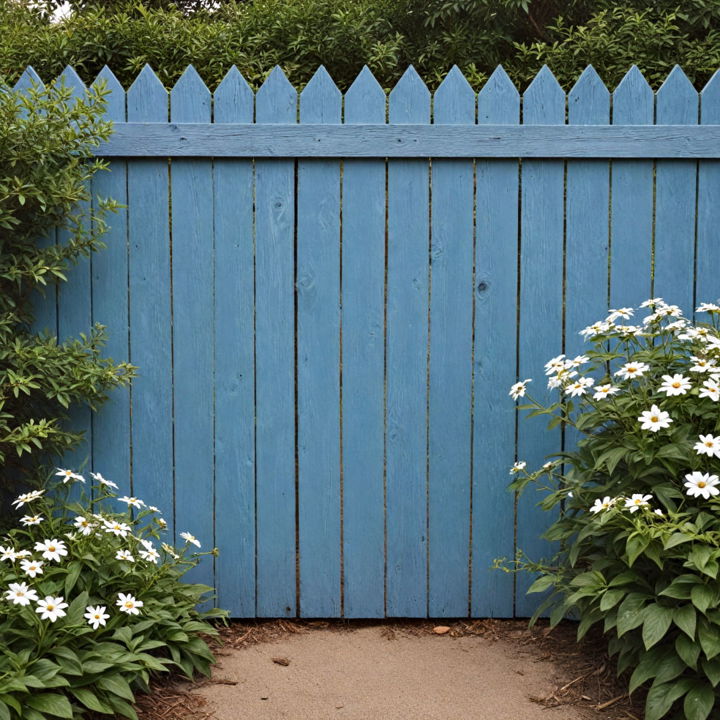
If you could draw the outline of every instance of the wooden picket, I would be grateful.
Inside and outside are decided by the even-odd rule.
[[[234,67],[212,94],[191,66],[169,93],[147,66],[126,93],[107,67],[96,79],[109,89],[107,114],[118,131],[98,152],[110,159],[111,171],[95,177],[91,193],[115,198],[125,206],[111,219],[106,249],[71,270],[70,281],[37,300],[36,326],[62,338],[88,331],[92,321],[109,326],[109,356],[132,361],[140,369],[130,391],[117,391],[97,416],[79,409],[72,423],[87,432],[86,443],[64,462],[101,472],[164,512],[172,539],[187,529],[221,554],[205,558],[189,578],[216,586],[218,604],[238,617],[442,617],[527,616],[538,602],[524,593],[531,579],[491,570],[495,557],[511,558],[518,547],[537,559],[554,549],[539,537],[550,519],[530,493],[517,502],[506,488],[516,458],[536,467],[577,436],[544,429],[543,419],[517,422],[508,387],[519,378],[534,377],[533,395],[546,398],[544,363],[557,354],[581,355],[584,345],[577,332],[612,307],[635,305],[655,293],[691,312],[695,303],[720,296],[716,231],[720,217],[720,75],[698,94],[680,68],[675,68],[656,95],[635,66],[611,94],[591,67],[566,94],[546,67],[521,95],[500,67],[477,94],[455,67],[432,95],[411,67],[388,95],[365,67],[344,97],[322,67],[299,95],[278,67],[255,94]],[[58,79],[80,94],[85,86],[71,67]],[[15,87],[25,89],[41,81],[29,67]]]

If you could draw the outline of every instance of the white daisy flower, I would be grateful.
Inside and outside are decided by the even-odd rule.
[[[30,588],[26,583],[22,582],[23,583],[10,583],[9,588],[5,593],[6,599],[17,605],[25,606],[29,605],[31,601],[37,601],[38,597],[36,591]]]
[[[167,521],[163,518],[157,518],[156,521],[161,528],[163,529],[167,528]]]
[[[139,556],[143,559],[149,562],[156,564],[160,556],[156,549],[152,548],[147,550],[139,550]]]
[[[105,626],[107,619],[109,619],[110,615],[106,613],[106,606],[87,606],[84,616],[87,620],[89,625],[96,631],[100,626]]]
[[[574,397],[584,395],[587,391],[594,383],[594,379],[589,377],[582,377],[568,385],[565,389],[565,394]]]
[[[145,539],[139,539],[140,542],[146,550],[150,550],[154,548],[153,542]]]
[[[706,313],[720,312],[720,306],[712,303],[701,303],[701,305],[696,308],[696,312],[708,312]]]
[[[18,559],[31,556],[31,551],[27,550],[20,550],[15,553],[16,558],[18,558]]]
[[[30,526],[39,525],[45,518],[41,515],[27,515],[20,518],[20,523],[26,526]]]
[[[693,356],[689,359],[695,364],[688,369],[692,372],[702,373],[711,372],[717,372],[718,369],[713,359],[702,358],[695,356]]]
[[[615,375],[617,375],[624,379],[631,379],[642,376],[651,368],[648,364],[641,362],[628,362],[615,372]]]
[[[610,384],[605,384],[596,387],[593,395],[593,399],[597,401],[605,399],[609,396],[616,394],[620,389]]]
[[[174,548],[166,543],[162,543],[161,546],[164,551],[175,559],[179,559],[179,555],[174,551]]]
[[[76,516],[74,522],[75,526],[82,535],[86,536],[91,535],[95,525],[86,518],[82,516]]]
[[[685,330],[689,324],[687,320],[683,319],[681,319],[668,323],[665,327],[665,331],[679,332]]]
[[[685,475],[685,482],[686,494],[691,497],[702,497],[707,500],[712,496],[717,496],[720,492],[717,486],[720,482],[718,476],[696,471]]]
[[[607,510],[612,507],[616,503],[615,499],[609,496],[605,496],[603,499],[597,498],[594,503],[588,510],[592,513],[596,513]]]
[[[699,435],[699,441],[695,443],[694,448],[697,454],[702,455],[706,455],[710,457],[716,457],[720,458],[720,437],[715,437],[711,434]]]
[[[656,309],[656,314],[661,317],[676,316],[678,317],[683,315],[682,310],[676,305],[669,305],[665,304]]]
[[[638,421],[642,423],[641,429],[653,432],[657,432],[661,429],[668,428],[672,420],[667,412],[661,410],[657,405],[653,404],[650,410],[642,412],[640,417],[638,417]]]
[[[79,481],[84,483],[85,481],[84,477],[80,474],[76,473],[69,469],[65,469],[57,468],[58,472],[54,474],[63,478],[63,485],[70,481]]]
[[[156,513],[160,513],[161,511],[156,506],[152,505],[151,505],[149,506],[148,507],[148,511],[149,510]]]
[[[668,396],[677,396],[686,394],[692,387],[690,379],[682,375],[677,373],[671,376],[666,374],[662,376],[663,381],[662,385],[658,388],[658,392],[663,392]]]
[[[95,473],[91,472],[90,475],[98,482],[105,486],[110,487],[114,489],[118,489],[118,485],[115,483],[106,479],[99,473]]]
[[[549,462],[544,463],[542,467],[543,470],[547,472],[551,470],[555,467],[556,463],[553,461],[547,461]]]
[[[134,558],[130,551],[126,549],[116,551],[116,559],[123,561],[130,562],[134,562]]]
[[[28,559],[23,559],[20,564],[22,571],[30,577],[35,579],[36,575],[43,574],[43,567],[44,563],[41,561],[32,560]]]
[[[544,367],[545,369],[545,374],[548,375],[554,374],[563,370],[565,366],[564,362],[565,358],[564,353],[553,358],[546,363]]]
[[[145,502],[135,497],[124,496],[117,499],[120,501],[126,503],[130,506],[137,508],[141,508],[145,506]]]
[[[634,314],[634,309],[629,307],[623,307],[616,309],[611,309],[607,318],[607,322],[613,322],[619,318],[627,319],[631,318]]]
[[[699,397],[707,397],[717,403],[720,399],[720,383],[712,378],[703,382],[703,387],[699,389]]]
[[[139,615],[140,612],[139,608],[143,607],[143,602],[138,600],[133,596],[129,594],[118,593],[118,598],[116,604],[119,607],[120,611],[132,615]]]
[[[516,383],[511,386],[509,393],[513,400],[516,400],[521,397],[524,397],[526,392],[526,387],[529,382],[531,382],[531,379],[526,379]]]
[[[587,363],[590,359],[585,355],[579,355],[574,358],[568,359],[565,363],[565,368],[568,369],[580,367],[583,364]]]
[[[54,623],[57,619],[66,615],[64,608],[68,608],[68,603],[64,603],[64,598],[60,596],[56,597],[50,596],[46,596],[44,600],[38,600],[37,605],[36,612],[40,614],[43,620],[47,619]]]
[[[45,490],[35,490],[30,492],[22,494],[11,503],[13,505],[18,509],[24,505],[29,503],[40,498],[44,494]]]
[[[105,532],[112,533],[119,537],[126,538],[131,529],[129,525],[116,521],[110,521],[104,520],[104,528]]]
[[[663,517],[664,515],[663,511],[661,509],[657,508],[658,509],[653,510],[653,513],[659,516]]]
[[[644,507],[649,505],[648,501],[654,497],[650,494],[645,495],[639,494],[633,494],[629,499],[625,498],[625,507],[632,513],[636,512],[640,507]]]
[[[34,548],[36,552],[42,552],[42,557],[48,560],[52,560],[56,562],[61,562],[61,556],[67,556],[68,553],[64,542],[56,539],[52,539],[41,542],[36,542]]]
[[[652,307],[657,305],[661,305],[661,306],[665,304],[663,298],[652,298],[642,302],[639,307],[643,308]]]
[[[612,322],[604,321],[598,321],[588,326],[579,332],[582,337],[586,339],[592,338],[609,332],[614,326]]]
[[[0,546],[0,561],[8,561],[13,562],[18,559],[18,553],[10,546],[6,547]]]
[[[195,536],[188,532],[181,532],[180,535],[186,541],[195,545],[199,548],[202,546]],[[525,465],[525,463],[522,463],[523,468]],[[519,463],[514,464],[517,466]]]

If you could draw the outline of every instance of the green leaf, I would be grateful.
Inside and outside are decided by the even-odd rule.
[[[695,584],[691,590],[691,599],[694,606],[700,611],[704,613],[712,603],[714,605],[715,593],[708,585],[702,584]]]
[[[73,688],[71,692],[87,708],[96,712],[107,714],[111,714],[115,711],[110,706],[100,701],[96,694],[87,688],[79,688]]]
[[[692,541],[694,538],[691,536],[681,532],[676,532],[669,536],[663,543],[664,549],[669,549],[686,542]]]
[[[716,625],[711,625],[703,620],[698,627],[698,638],[700,645],[708,660],[711,660],[720,653],[720,636]]]
[[[684,704],[685,720],[706,720],[712,710],[715,703],[715,693],[713,687],[705,683],[697,685],[690,690],[685,697]]]
[[[656,676],[660,670],[661,665],[667,657],[667,653],[659,649],[642,654],[639,662],[635,668],[630,678],[628,688],[630,693],[634,692],[638,687]]]
[[[69,597],[72,590],[74,588],[82,570],[82,563],[75,561],[68,564],[68,572],[66,576],[64,585],[65,597]]]
[[[11,716],[8,707],[2,699],[0,699],[0,720],[11,720]]]
[[[684,679],[676,681],[660,684],[651,688],[647,696],[645,710],[645,720],[661,720],[670,710],[674,702],[684,695],[690,689],[691,681]]]
[[[127,681],[120,674],[114,674],[99,678],[97,682],[98,687],[103,689],[129,701],[134,702],[134,696]]]
[[[673,609],[673,622],[694,641],[695,638],[696,624],[696,612],[694,606],[689,604]]]
[[[62,718],[67,718],[72,720],[73,716],[72,708],[67,698],[63,695],[55,693],[46,693],[44,694],[30,695],[25,701],[29,707],[41,712]]]
[[[642,634],[643,642],[646,650],[649,649],[663,638],[664,638],[673,620],[673,610],[657,604],[646,606],[643,612],[644,619],[643,623]]]
[[[649,599],[646,595],[638,593],[631,593],[623,601],[618,608],[617,625],[617,632],[619,637],[642,624],[644,619],[641,611]]]
[[[684,634],[680,634],[676,637],[675,644],[675,649],[678,655],[689,668],[697,669],[697,662],[700,652],[700,647],[693,641]]]
[[[639,555],[643,552],[650,542],[650,538],[644,535],[634,534],[629,537],[626,544],[626,550],[628,561],[628,565],[632,566]]]
[[[720,681],[720,660],[716,659],[712,660],[703,659],[701,663],[703,670],[713,686],[717,686]],[[699,653],[699,647],[698,649],[698,655]]]
[[[622,589],[608,589],[603,595],[600,602],[600,610],[605,612],[613,607],[623,599],[627,593]]]

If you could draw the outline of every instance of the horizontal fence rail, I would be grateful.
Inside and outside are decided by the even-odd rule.
[[[533,396],[545,401],[544,362],[560,353],[579,355],[585,347],[577,331],[606,315],[608,307],[633,306],[656,294],[692,313],[697,301],[716,301],[720,293],[720,80],[717,73],[699,94],[678,67],[655,93],[635,67],[611,93],[589,67],[567,94],[545,67],[521,95],[500,67],[477,93],[455,67],[432,95],[412,67],[388,94],[366,67],[343,96],[322,67],[299,94],[278,68],[254,92],[234,67],[212,93],[191,66],[169,93],[147,66],[126,92],[107,68],[98,76],[109,92],[107,114],[116,132],[97,152],[110,159],[110,170],[93,177],[92,196],[113,197],[125,206],[110,221],[106,249],[73,267],[66,282],[37,307],[37,325],[64,339],[100,321],[109,328],[108,355],[137,364],[140,375],[95,416],[79,409],[72,424],[86,433],[86,442],[66,463],[96,470],[165,512],[171,538],[186,529],[221,553],[204,559],[191,578],[215,586],[219,604],[238,617],[442,617],[529,616],[539,601],[524,594],[532,579],[491,570],[494,559],[525,550],[534,560],[551,555],[555,547],[539,538],[551,520],[530,492],[517,501],[507,490],[508,470],[518,458],[534,470],[577,437],[536,420],[518,422],[507,389],[519,379],[534,377]],[[82,94],[86,86],[70,67],[58,79]],[[29,68],[16,86],[24,90],[40,80]],[[61,232],[41,242],[64,242]]]
[[[97,154],[106,157],[271,157],[403,158],[641,158],[720,159],[720,126],[634,126],[630,125],[596,126],[518,126],[488,125],[484,126],[414,125],[390,126],[368,125],[308,125],[197,124],[117,123],[111,138],[97,149]]]

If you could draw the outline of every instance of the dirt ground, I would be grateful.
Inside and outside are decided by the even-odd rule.
[[[154,694],[139,700],[140,720],[282,720],[563,720],[641,720],[643,697],[628,698],[616,680],[612,662],[607,658],[601,639],[594,638],[577,646],[572,622],[551,630],[541,625],[530,631],[524,621],[459,621],[442,627],[426,621],[373,623],[313,622],[272,622],[234,623],[223,632],[224,645],[216,650],[219,660],[211,679],[191,685],[158,685]]]

